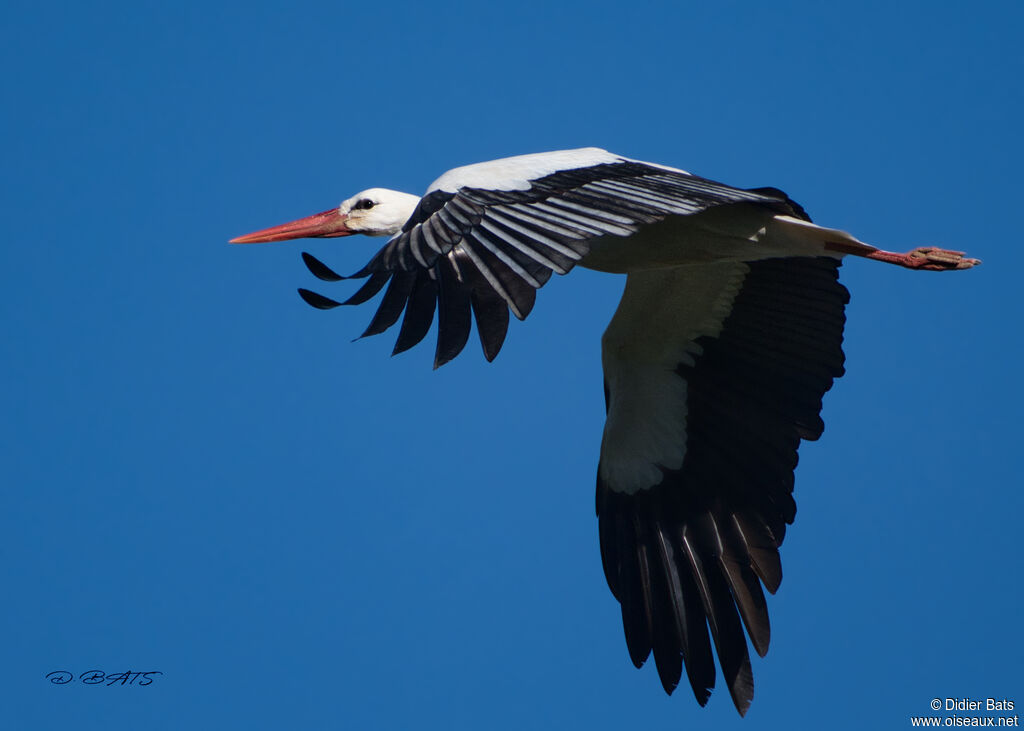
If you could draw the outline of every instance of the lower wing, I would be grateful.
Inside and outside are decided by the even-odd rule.
[[[842,336],[848,292],[838,281],[838,259],[804,257],[716,263],[631,273],[619,307],[603,339],[607,418],[596,485],[602,559],[610,589],[620,603],[627,644],[633,663],[640,668],[652,651],[664,689],[673,692],[685,668],[697,701],[704,706],[716,681],[711,641],[737,710],[744,714],[753,698],[753,681],[744,628],[758,654],[767,653],[770,631],[763,587],[773,594],[781,583],[780,545],[797,509],[792,495],[799,440],[819,438],[824,427],[819,415],[823,395],[843,372]]]

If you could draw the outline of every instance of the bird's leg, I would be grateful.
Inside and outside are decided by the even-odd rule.
[[[920,247],[906,253],[897,253],[880,250],[876,250],[863,255],[867,258],[894,264],[908,268],[938,271],[968,269],[980,263],[978,259],[964,257],[964,252],[946,250],[935,247]]]
[[[851,254],[908,268],[937,271],[969,269],[981,263],[979,259],[965,258],[963,252],[942,249],[937,247],[918,247],[906,253],[891,252],[867,246],[861,246],[832,241],[825,243],[825,248],[847,254]]]

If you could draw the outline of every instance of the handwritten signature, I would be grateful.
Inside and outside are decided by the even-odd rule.
[[[117,684],[122,685],[133,685],[144,686],[152,684],[154,680],[151,676],[164,674],[160,671],[137,672],[129,671],[107,674],[100,670],[91,670],[82,673],[77,676],[78,681],[83,684],[111,686]],[[62,685],[72,683],[76,677],[73,672],[63,670],[57,670],[46,674],[45,678],[53,684]]]

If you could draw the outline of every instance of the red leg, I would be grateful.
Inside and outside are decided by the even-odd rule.
[[[980,263],[978,259],[964,257],[964,252],[946,250],[935,247],[920,247],[906,253],[897,253],[880,250],[875,250],[861,255],[867,258],[877,260],[913,269],[931,270],[935,271],[968,269]]]
[[[967,269],[982,263],[977,259],[964,257],[964,252],[946,250],[935,247],[920,247],[906,253],[889,252],[858,243],[829,241],[824,244],[824,249],[858,256],[910,268],[937,271]]]

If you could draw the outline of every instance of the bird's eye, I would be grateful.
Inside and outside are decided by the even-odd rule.
[[[353,209],[358,210],[363,210],[372,208],[375,204],[374,200],[368,199],[361,199],[353,205]]]

